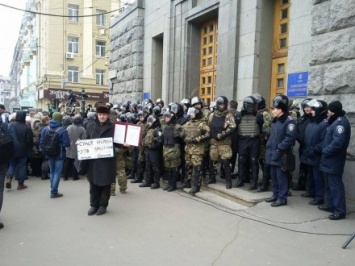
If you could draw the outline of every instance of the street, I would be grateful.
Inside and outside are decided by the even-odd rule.
[[[49,182],[32,177],[25,183],[30,187],[23,191],[5,189],[4,202],[1,219],[5,226],[0,232],[0,254],[2,266],[13,265],[191,265],[353,265],[355,258],[355,239],[345,250],[340,247],[355,229],[354,225],[355,214],[351,213],[345,220],[331,221],[326,218],[329,214],[322,212],[307,204],[307,200],[294,196],[289,199],[290,205],[278,208],[272,208],[264,202],[242,211],[227,210],[196,198],[180,191],[169,193],[161,189],[139,188],[137,184],[129,184],[127,194],[121,194],[111,197],[107,213],[102,216],[88,216],[89,202],[89,185],[83,176],[79,181],[61,181],[59,191],[65,195],[61,198],[49,199]],[[276,226],[294,230],[315,233],[340,234],[332,236],[314,235],[290,231]]]

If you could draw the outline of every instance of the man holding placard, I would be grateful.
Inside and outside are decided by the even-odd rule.
[[[91,207],[88,212],[89,216],[96,214],[97,215],[101,215],[105,213],[109,202],[111,184],[115,182],[116,172],[116,161],[114,156],[110,157],[87,160],[87,176],[90,183],[90,205]],[[87,138],[90,139],[113,138],[114,136],[114,124],[110,120],[110,108],[104,103],[96,103],[97,119],[94,123],[89,124],[87,128]],[[112,152],[113,150],[113,144],[112,146]]]

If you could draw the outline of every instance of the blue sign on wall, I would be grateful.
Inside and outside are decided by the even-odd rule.
[[[303,97],[307,96],[307,86],[308,76],[308,72],[301,72],[299,73],[294,73],[288,74],[287,91],[287,96],[290,97]]]
[[[148,92],[144,92],[143,97],[143,99],[150,99],[150,93]]]

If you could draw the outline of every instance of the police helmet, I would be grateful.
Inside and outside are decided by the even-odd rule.
[[[186,98],[185,98],[181,100],[180,104],[184,105],[183,106],[187,107],[187,108],[191,106],[191,102],[190,99]]]
[[[266,103],[265,98],[263,98],[259,93],[255,93],[250,96],[252,96],[256,99],[258,106],[258,110],[261,110],[266,108]]]
[[[138,115],[135,113],[131,113],[127,115],[127,122],[129,123],[136,124],[138,119]]]
[[[219,96],[216,100],[216,108],[217,110],[222,112],[226,110],[227,110],[228,104],[228,99],[224,96]]]
[[[171,106],[171,110],[175,115],[177,119],[181,117],[183,115],[184,111],[182,105],[179,104],[179,103],[175,103]]]
[[[311,107],[315,112],[315,116],[317,116],[323,113],[327,112],[328,108],[328,106],[326,102],[322,100],[311,99],[307,104],[307,106]]]
[[[255,97],[251,96],[248,96],[244,98],[243,102],[243,106],[244,110],[248,113],[256,113],[258,109],[258,103]]]
[[[281,95],[277,95],[273,100],[273,103],[272,108],[275,108],[280,109],[284,112],[288,111],[288,107],[289,101],[287,96],[283,95],[279,94]]]
[[[147,123],[148,123],[152,124],[148,126],[151,128],[154,128],[160,125],[160,121],[159,120],[156,116],[152,115],[148,115],[150,116],[147,119]]]
[[[161,110],[160,105],[159,107],[158,105],[154,107],[152,112],[153,112],[154,115],[159,117],[161,113]]]
[[[155,103],[155,105],[161,104],[161,107],[164,107],[164,101],[160,98],[158,98]]]
[[[200,97],[196,96],[192,98],[191,101],[191,106],[193,106],[193,107],[197,104],[201,104],[201,108],[203,105],[203,101]]]
[[[163,115],[164,120],[166,117],[170,118],[170,122],[174,122],[176,120],[176,116],[175,116],[174,112],[167,110],[169,111],[165,111],[163,114]]]
[[[309,102],[314,99],[310,98],[307,98],[305,99],[301,102],[301,107],[304,112],[304,110],[306,107],[310,107],[308,106],[308,102]]]
[[[187,115],[190,116],[191,120],[195,120],[203,118],[202,117],[202,113],[200,109],[194,107],[190,107],[188,110]]]

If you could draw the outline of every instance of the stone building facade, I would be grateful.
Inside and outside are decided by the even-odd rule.
[[[166,102],[179,101],[183,98],[199,95],[207,102],[220,95],[224,95],[241,103],[245,97],[258,91],[269,103],[277,93],[284,93],[300,102],[307,96],[328,101],[341,100],[353,130],[344,177],[346,185],[348,198],[355,200],[355,183],[351,174],[355,169],[355,143],[354,139],[355,109],[353,102],[355,98],[355,0],[163,0],[137,0],[127,7],[125,11],[111,21],[111,39],[110,78],[111,101],[119,103],[125,100],[135,100],[163,98]],[[306,83],[300,85],[300,93],[291,90],[293,77],[299,77]]]

